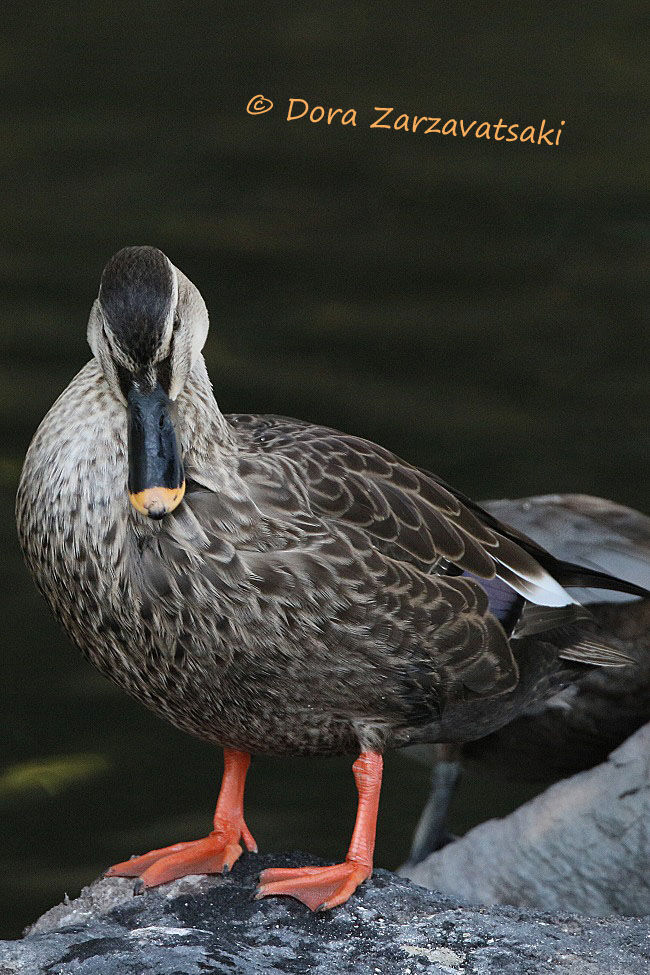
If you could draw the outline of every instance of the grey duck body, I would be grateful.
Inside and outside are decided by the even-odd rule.
[[[27,563],[57,618],[80,649],[103,673],[179,728],[221,745],[255,753],[321,754],[378,750],[420,741],[460,741],[482,737],[563,685],[580,661],[607,663],[582,649],[571,627],[575,606],[526,544],[438,481],[371,443],[307,423],[282,418],[220,415],[192,327],[203,303],[195,288],[175,268],[178,312],[172,330],[169,302],[156,311],[161,323],[142,363],[122,331],[107,337],[96,302],[88,331],[95,356],[78,374],[45,417],[28,451],[17,496],[17,524]],[[139,376],[165,376],[187,483],[184,501],[158,521],[143,515],[129,502],[127,409],[117,381],[126,369]],[[480,580],[496,573],[522,595],[522,614],[536,601],[537,621],[513,640],[491,612]],[[146,274],[138,264],[130,280]]]

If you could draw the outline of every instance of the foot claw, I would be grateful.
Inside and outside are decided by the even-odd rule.
[[[260,877],[258,890],[255,896],[256,900],[268,896],[290,896],[300,901],[312,911],[328,910],[345,903],[356,889],[371,873],[373,868],[349,861],[329,867],[273,868],[263,871]]]
[[[248,852],[257,853],[258,849],[256,842],[247,827],[245,823],[242,824],[241,839]]]

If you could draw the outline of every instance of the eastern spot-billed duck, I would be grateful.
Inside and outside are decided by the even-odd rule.
[[[221,415],[201,353],[208,331],[208,313],[198,289],[155,247],[127,247],[107,263],[87,327],[93,358],[75,377],[43,420],[28,451],[17,496],[18,530],[28,565],[54,613],[86,656],[124,689],[183,730],[224,747],[225,769],[211,834],[112,866],[108,875],[138,877],[145,888],[188,874],[222,872],[256,844],[243,818],[244,784],[252,753],[304,755],[359,754],[353,766],[359,798],[356,822],[346,860],[332,867],[264,870],[257,896],[286,893],[316,910],[342,904],[371,872],[384,750],[416,742],[462,741],[486,735],[565,684],[582,665],[619,666],[627,659],[580,624],[580,608],[563,586],[581,583],[631,589],[601,573],[562,563],[442,482],[370,442],[302,421],[271,416]]]

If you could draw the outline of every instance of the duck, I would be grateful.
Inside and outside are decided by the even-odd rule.
[[[92,356],[48,411],[27,450],[16,499],[17,533],[33,579],[74,644],[103,674],[179,729],[223,748],[224,772],[209,836],[144,853],[109,867],[107,877],[132,877],[139,892],[190,874],[219,874],[231,869],[244,850],[258,850],[244,817],[244,791],[252,755],[350,755],[358,797],[357,814],[346,858],[338,865],[264,869],[255,896],[291,896],[315,911],[341,906],[371,876],[384,752],[422,742],[462,742],[484,737],[559,690],[585,668],[623,666],[629,659],[600,636],[566,586],[588,585],[641,594],[644,589],[600,571],[559,560],[434,475],[367,440],[305,421],[269,415],[225,415],[220,412],[202,354],[210,322],[200,290],[156,246],[126,246],[107,261],[86,329]]]
[[[585,668],[570,685],[518,715],[513,721],[484,738],[462,744],[437,744],[414,747],[412,755],[432,765],[430,793],[417,825],[406,868],[413,867],[454,839],[447,827],[449,810],[466,761],[476,761],[512,780],[547,784],[590,768],[605,761],[608,755],[650,719],[650,598],[639,598],[626,593],[586,588],[571,591],[587,607],[602,636],[630,658],[630,665],[618,668]],[[533,538],[556,556],[596,567],[647,588],[650,584],[650,518],[636,510],[601,497],[579,494],[555,494],[513,499],[488,500],[481,504],[493,515]]]

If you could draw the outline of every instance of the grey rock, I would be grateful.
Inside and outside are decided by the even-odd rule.
[[[540,910],[571,910],[593,915],[604,915],[613,912],[630,915],[650,914],[650,727],[648,723],[610,755],[607,762],[558,783],[505,818],[485,822],[415,866],[404,867],[400,872],[422,885],[480,904],[508,904]]]
[[[292,899],[252,900],[257,873],[268,865],[301,865],[314,860],[301,855],[245,856],[227,877],[190,877],[134,897],[132,880],[97,880],[75,900],[55,907],[36,922],[21,941],[0,943],[0,975],[189,975],[216,973],[238,975],[282,975],[307,972],[323,975],[353,972],[357,975],[461,975],[514,975],[550,973],[568,975],[643,975],[650,971],[650,918],[596,919],[565,915],[542,915],[507,907],[466,907],[453,899],[424,889],[379,869],[346,905],[329,913],[313,914]]]

